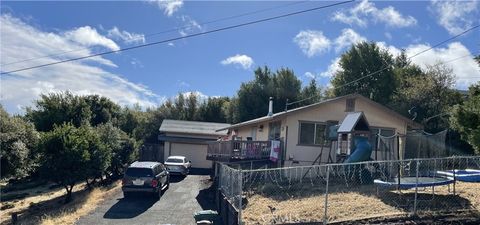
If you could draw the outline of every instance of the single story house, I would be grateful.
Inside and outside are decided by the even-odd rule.
[[[164,119],[159,129],[160,133],[158,140],[164,143],[164,156],[165,160],[168,156],[175,155],[184,156],[192,162],[192,168],[211,168],[213,162],[206,160],[208,143],[210,141],[215,141],[227,135],[227,130],[217,131],[219,129],[230,126],[230,124],[222,123],[201,122],[191,121],[174,120]]]
[[[265,112],[266,116],[225,127],[216,131],[228,131],[230,141],[231,140],[266,141],[271,140],[281,140],[283,144],[283,152],[284,166],[310,165],[319,155],[320,151],[327,147],[329,150],[320,157],[320,161],[324,163],[331,157],[335,160],[337,156],[337,147],[327,146],[325,139],[327,135],[329,127],[333,125],[340,124],[346,119],[347,115],[352,114],[350,117],[364,120],[364,123],[368,124],[371,135],[380,134],[384,136],[391,136],[395,134],[405,135],[408,129],[421,129],[421,125],[380,104],[369,99],[359,94],[350,94],[301,107],[277,113]],[[399,138],[392,141],[395,154],[403,155],[405,143],[404,139]],[[358,121],[353,121],[353,126]],[[335,150],[330,152],[330,148]],[[377,143],[370,143],[374,145]],[[379,158],[376,160],[383,160]]]

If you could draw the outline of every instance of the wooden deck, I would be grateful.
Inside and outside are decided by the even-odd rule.
[[[208,143],[207,160],[226,162],[244,161],[253,160],[268,160],[270,156],[271,146],[271,141],[244,141],[232,140],[228,141],[217,141]]]

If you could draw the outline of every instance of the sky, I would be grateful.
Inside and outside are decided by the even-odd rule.
[[[195,93],[203,98],[218,96],[234,96],[242,83],[253,79],[255,68],[266,66],[274,70],[284,67],[292,69],[305,86],[312,78],[327,88],[330,80],[338,68],[338,58],[353,44],[363,40],[375,42],[395,56],[403,49],[411,56],[480,23],[480,1],[369,1],[363,0],[309,12],[293,16],[200,36],[165,42],[157,45],[34,69],[1,75],[1,103],[8,112],[22,114],[41,94],[66,91],[81,95],[94,94],[105,96],[124,106],[156,107],[179,93]],[[128,47],[176,38],[261,19],[334,3],[333,1],[210,1],[155,0],[151,1],[51,1],[47,2],[1,1],[0,36],[0,71],[5,72],[107,51],[113,51]],[[412,62],[424,68],[442,62],[453,69],[456,79],[455,88],[465,90],[471,84],[480,80],[480,69],[472,58],[480,53],[480,29],[476,29],[451,41],[412,58]]]

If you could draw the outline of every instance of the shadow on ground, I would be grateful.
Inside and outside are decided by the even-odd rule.
[[[216,210],[215,199],[215,188],[213,184],[212,186],[212,182],[207,181],[203,181],[206,183],[204,183],[207,188],[200,190],[196,198],[197,201],[203,210]]]
[[[55,217],[64,213],[73,212],[84,205],[89,195],[91,190],[86,188],[72,193],[72,199],[69,203],[65,204],[65,196],[63,195],[58,197],[32,204],[27,208],[20,210],[13,211],[18,214],[17,223],[20,224],[40,224],[42,217]],[[11,220],[7,219],[0,224],[11,224]],[[114,185],[110,185],[102,188],[110,189],[115,187]],[[10,217],[10,215],[1,215],[6,216]]]
[[[143,213],[155,204],[158,200],[151,196],[146,194],[140,193],[132,193],[136,195],[128,198],[122,198],[116,203],[104,214],[103,218],[114,219],[120,219],[133,218]]]
[[[417,193],[417,211],[430,211],[428,212],[436,211],[443,212],[441,211],[464,210],[473,209],[469,199],[467,199],[458,195],[449,194],[445,195],[434,195],[430,193]],[[396,191],[390,191],[384,193],[378,197],[382,202],[386,204],[403,210],[409,212],[413,210],[415,197],[415,193],[400,193]]]

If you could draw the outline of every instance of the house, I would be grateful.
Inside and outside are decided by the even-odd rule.
[[[168,156],[177,155],[188,157],[186,158],[192,162],[192,168],[212,168],[212,162],[207,160],[207,154],[208,142],[215,141],[227,135],[227,130],[217,131],[219,129],[230,126],[230,124],[222,123],[200,122],[192,121],[172,120],[164,119],[159,129],[160,133],[158,140],[164,143],[164,156],[165,160]]]
[[[271,111],[272,107],[270,102],[270,110],[266,116],[225,127],[216,131],[228,131],[229,139],[232,144],[227,145],[220,142],[210,144],[207,157],[214,161],[225,161],[225,155],[231,152],[233,158],[241,160],[248,160],[253,157],[245,152],[256,147],[249,147],[249,143],[262,142],[279,139],[282,143],[282,162],[284,166],[310,165],[318,157],[321,163],[337,162],[342,149],[343,143],[351,138],[347,131],[352,129],[360,123],[366,124],[363,134],[369,136],[369,141],[375,150],[372,154],[372,158],[379,160],[386,159],[377,145],[376,133],[385,136],[391,136],[395,134],[405,135],[408,129],[420,129],[421,125],[378,103],[358,94],[350,94],[301,107],[273,114]],[[404,153],[405,140],[401,138],[392,138],[390,145],[390,155],[398,155],[400,159]],[[343,133],[337,135],[338,124],[342,124],[345,119],[352,126],[345,126]],[[261,148],[260,154],[254,154],[254,158],[261,158],[268,159],[268,153],[264,153],[265,148]],[[242,142],[245,150],[241,148],[237,142]],[[332,128],[335,131],[332,138]],[[221,145],[226,149],[219,149]]]

